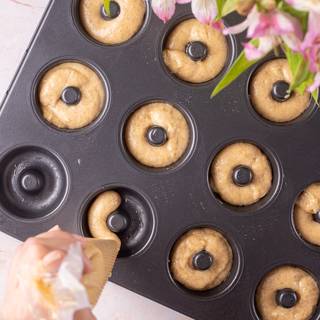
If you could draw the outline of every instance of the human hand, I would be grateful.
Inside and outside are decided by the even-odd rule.
[[[30,238],[18,247],[14,257],[9,271],[4,303],[2,309],[2,313],[5,320],[27,320],[50,319],[50,310],[43,302],[34,284],[35,279],[39,276],[39,272],[54,275],[58,270],[71,245],[78,242],[82,245],[86,242],[85,238],[64,232],[59,227],[55,227],[50,230],[35,237]],[[77,312],[75,316],[75,320],[85,320],[95,319],[90,310],[86,309]],[[90,262],[83,253],[84,273],[85,274],[91,271]]]

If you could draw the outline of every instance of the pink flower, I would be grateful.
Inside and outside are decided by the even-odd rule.
[[[251,42],[244,44],[245,52],[248,60],[253,60],[258,59],[264,56],[274,47],[280,44],[282,40],[293,50],[298,51],[303,37],[303,33],[299,22],[297,19],[286,13],[275,10],[266,13],[258,11],[257,6],[254,6],[247,18],[247,19],[238,25],[224,29],[224,34],[233,34],[242,32],[248,29],[247,33],[247,37],[251,39],[258,39],[259,43],[258,47],[254,46]]]
[[[320,85],[320,30],[319,26],[320,16],[320,0],[286,0],[286,2],[294,7],[295,9],[309,12],[308,25],[308,30],[305,36],[305,38],[301,46],[301,50],[305,57],[309,63],[310,71],[315,73],[315,77],[314,82],[307,90],[311,93],[318,89]]]
[[[309,14],[308,29],[304,40],[301,46],[301,50],[310,63],[310,69],[313,73],[320,70],[320,27],[319,29],[320,14],[311,11]]]
[[[216,26],[215,19],[217,15],[217,7],[216,0],[192,0],[192,10],[195,17],[202,23]]]
[[[277,46],[278,42],[272,37],[260,37],[259,40],[259,44],[257,47],[251,43],[250,42],[246,43],[243,44],[246,56],[248,60],[257,60],[264,56],[273,49],[273,47]]]
[[[305,36],[305,38],[301,46],[301,51],[304,55],[307,61],[309,61],[309,65],[310,71],[316,74],[314,82],[309,88],[308,90],[311,92],[315,91],[320,85],[320,27],[319,29],[320,14],[314,11],[310,11],[309,15],[308,26],[308,30]]]
[[[175,7],[177,3],[182,4],[191,2],[191,0],[152,0],[151,2],[152,8],[155,14],[165,23],[169,20],[171,19],[175,12]]]
[[[158,17],[165,22],[171,19],[175,12],[175,8],[176,4],[183,4],[192,2],[192,10],[194,15],[200,22],[211,25],[215,27],[221,26],[216,24],[215,19],[217,15],[217,9],[216,0],[152,0],[152,6],[153,10]]]

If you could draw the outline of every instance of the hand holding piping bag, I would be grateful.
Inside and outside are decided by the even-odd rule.
[[[19,246],[14,257],[7,279],[7,286],[3,305],[2,305],[0,318],[6,320],[37,320],[42,319],[49,320],[57,319],[61,320],[84,319],[88,320],[95,319],[91,311],[86,290],[80,281],[93,272],[91,264],[88,258],[84,253],[84,249],[88,241],[82,237],[61,231],[59,227],[54,227],[49,231],[29,239]]]

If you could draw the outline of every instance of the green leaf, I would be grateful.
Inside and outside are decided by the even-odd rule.
[[[313,79],[313,75],[311,73],[311,78],[309,78],[302,82],[293,89],[295,92],[301,95],[303,95],[307,89],[313,82],[312,77]]]
[[[211,99],[215,96],[228,86],[234,81],[244,72],[258,61],[259,60],[254,60],[250,61],[246,59],[245,53],[243,50],[231,67],[227,72],[222,79],[218,84],[213,91],[211,95]],[[259,43],[255,39],[250,42],[255,45]]]
[[[319,89],[316,89],[316,90],[312,92],[312,96],[318,107],[319,105]]]
[[[284,44],[283,48],[292,74],[293,75],[297,73],[297,69],[301,68],[300,67],[301,62],[304,60],[302,55],[300,53],[294,52],[287,46],[285,45]]]
[[[286,46],[283,47],[293,78],[293,80],[290,86],[290,90],[293,90],[299,94],[304,94],[309,86],[314,82],[315,75],[310,71],[309,66],[309,62],[305,60],[305,59],[300,53],[294,52]],[[312,97],[319,106],[318,98],[319,100],[319,88],[312,93]]]
[[[226,0],[224,5],[223,8],[222,12],[222,16],[225,16],[229,14],[234,11],[236,6],[237,0]]]
[[[104,0],[104,8],[108,16],[111,16],[110,7],[111,0]]]
[[[222,13],[225,1],[226,0],[216,0],[218,14],[216,19],[221,19],[222,17]]]
[[[303,60],[304,61],[301,61],[297,67],[295,74],[293,74],[293,80],[291,86],[291,90],[294,90],[295,88],[308,81],[312,75],[309,70],[309,67],[307,62]]]
[[[297,52],[293,52],[288,46],[284,46],[283,48],[289,65],[290,70],[292,74],[292,82],[290,86],[290,90],[294,90],[301,86],[304,83],[310,81],[310,79],[313,75],[312,74],[309,70],[309,64],[304,58],[302,54]]]

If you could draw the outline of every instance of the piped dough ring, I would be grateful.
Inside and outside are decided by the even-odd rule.
[[[290,319],[301,320],[306,320],[310,319],[314,312],[318,302],[319,296],[319,289],[317,283],[311,275],[300,268],[289,266],[283,266],[272,271],[263,279],[258,288],[256,295],[256,305],[262,320],[286,320]],[[276,304],[276,291],[287,288],[294,290],[298,296],[298,301],[296,305],[291,308],[285,308]]]
[[[106,20],[101,17],[100,10],[103,4],[103,0],[81,0],[79,6],[81,23],[88,34],[96,40],[104,44],[119,44],[127,41],[137,33],[143,24],[146,11],[146,4],[144,0],[116,0],[116,1],[120,7],[120,14],[115,19]]]
[[[183,155],[188,147],[189,139],[189,129],[188,124],[183,114],[174,107],[165,103],[151,103],[142,107],[135,111],[126,124],[125,133],[125,139],[128,150],[137,161],[146,166],[158,168],[166,167],[178,161]],[[154,126],[158,126],[166,130],[167,138],[166,143],[160,146],[153,146],[147,141],[146,134],[149,128]]]
[[[59,128],[74,129],[82,128],[93,122],[99,115],[102,111],[105,99],[105,92],[103,84],[99,76],[90,68],[80,63],[72,62],[68,62],[59,64],[46,72],[39,84],[38,93],[41,110],[44,118],[50,123]],[[79,89],[81,93],[81,99],[79,103],[75,105],[68,105],[61,100],[62,91],[68,87],[75,87]]]
[[[313,215],[320,211],[320,183],[313,183],[303,191],[303,192],[299,197],[296,203],[294,210],[294,218],[295,226],[299,234],[307,241],[313,244],[320,246],[320,223],[314,220]]]
[[[120,242],[118,236],[110,230],[107,226],[107,220],[110,214],[111,214],[117,210],[121,204],[121,197],[117,192],[113,191],[106,191],[97,196],[97,198],[93,202],[89,209],[88,214],[88,222],[89,230],[92,236],[96,238],[103,239],[114,239]]]
[[[220,31],[216,30],[210,26],[201,23],[195,19],[189,19],[177,25],[167,38],[163,52],[163,58],[166,65],[172,73],[183,80],[193,83],[200,83],[208,81],[217,76],[222,70],[226,63],[228,56],[228,45],[224,36]],[[186,46],[191,42],[195,42],[199,41],[207,46],[207,55],[205,59],[201,61],[193,61],[186,53]]]
[[[284,81],[290,84],[292,81],[292,77],[287,60],[285,59],[274,59],[263,64],[255,73],[250,83],[250,95],[253,106],[258,113],[263,117],[271,121],[280,123],[294,120],[302,114],[307,108],[310,102],[310,94],[306,92],[302,95],[296,93],[292,93],[292,96],[287,100],[283,102],[279,102],[274,99],[271,94],[274,83],[280,81]]]
[[[211,176],[211,185],[214,191],[219,194],[224,201],[232,205],[239,206],[247,206],[255,203],[265,196],[270,190],[272,183],[272,170],[269,161],[265,155],[261,152],[259,148],[249,143],[244,143],[240,142],[228,146],[217,155],[212,164],[210,172]],[[238,186],[233,181],[233,170],[237,167],[242,165],[252,169],[253,177],[251,183],[245,186]]]
[[[230,273],[233,261],[233,255],[232,250],[227,240],[217,231],[207,228],[199,228],[190,231],[183,235],[177,242],[174,247],[172,252],[170,268],[174,279],[187,288],[193,290],[202,291],[214,288],[221,284],[227,278]],[[195,270],[193,267],[192,262],[194,255],[204,250],[211,254],[214,258],[214,264],[207,270],[203,271]]]

